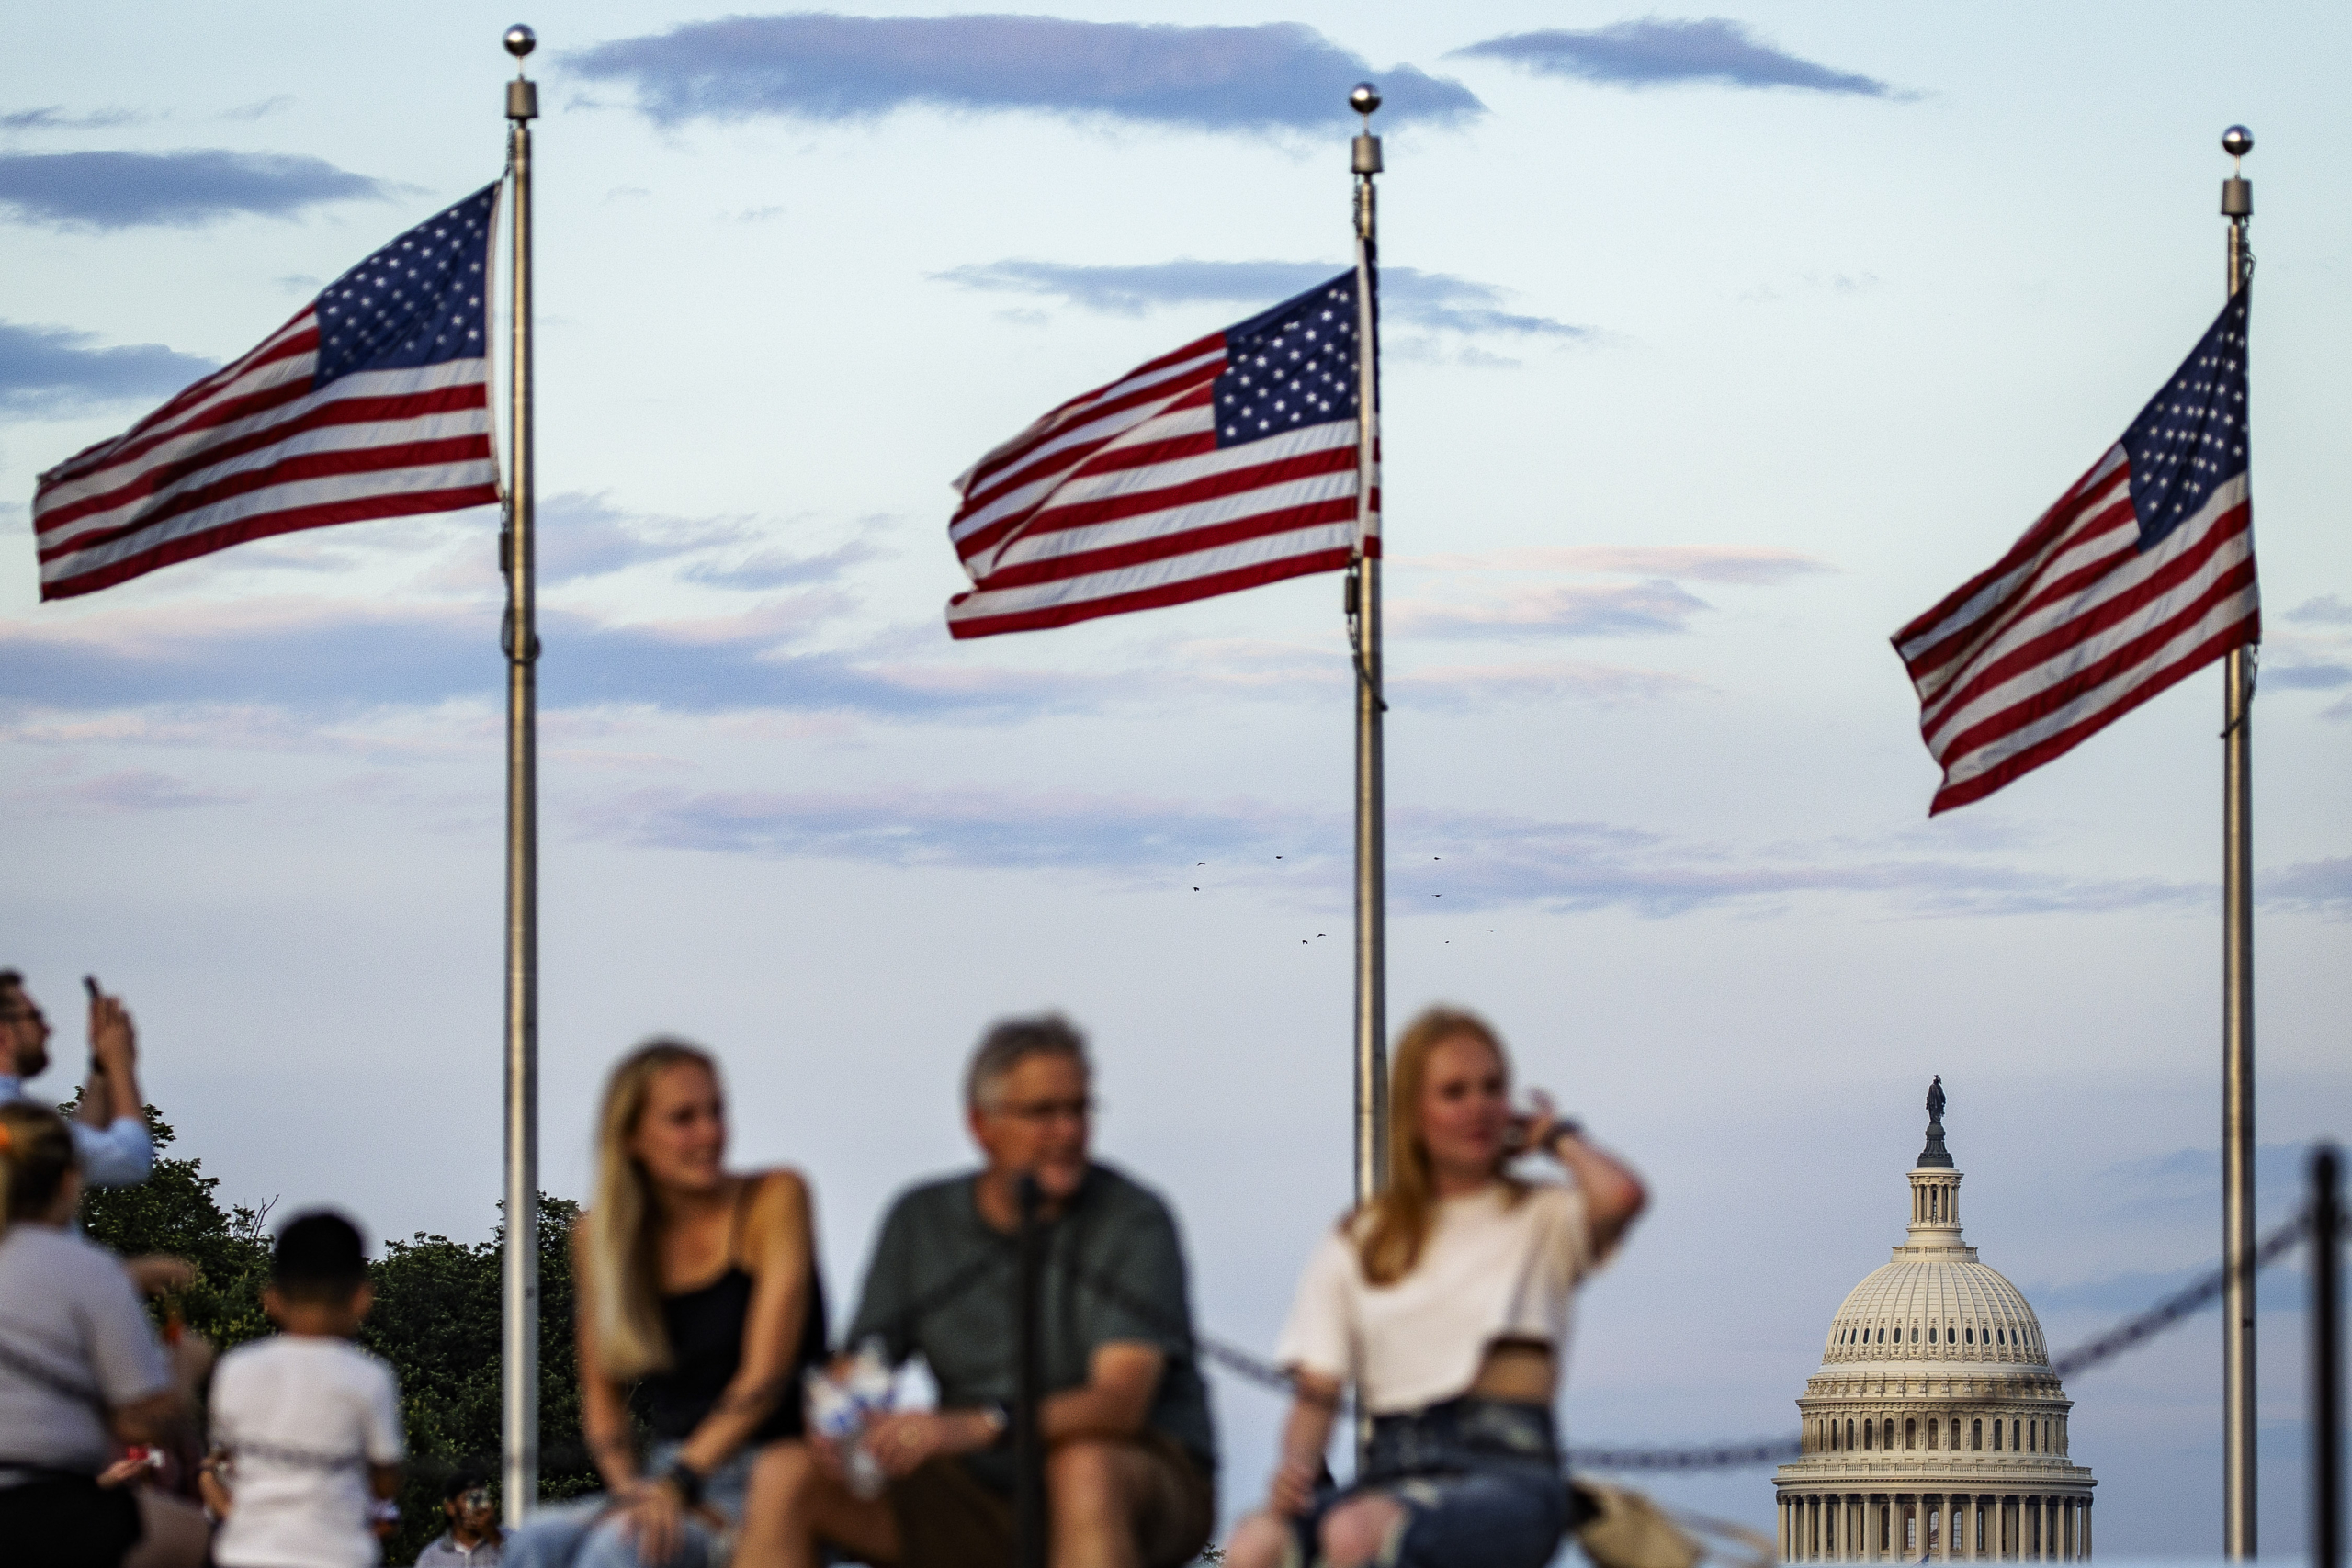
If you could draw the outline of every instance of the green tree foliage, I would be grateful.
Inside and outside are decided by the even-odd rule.
[[[495,1483],[500,1448],[501,1380],[500,1332],[502,1231],[472,1245],[420,1233],[406,1242],[389,1242],[371,1271],[378,1299],[358,1341],[391,1364],[399,1378],[411,1456],[399,1529],[386,1543],[385,1562],[406,1563],[445,1526],[440,1503],[444,1483],[461,1465],[479,1464]],[[599,1483],[582,1447],[579,1390],[573,1348],[573,1294],[569,1233],[580,1212],[576,1202],[539,1195],[541,1499],[555,1500],[594,1489]]]
[[[478,1464],[495,1481],[500,1450],[502,1228],[488,1239],[469,1244],[418,1232],[407,1242],[388,1241],[370,1272],[377,1300],[358,1342],[390,1364],[398,1378],[411,1456],[399,1529],[384,1545],[387,1564],[407,1564],[445,1526],[440,1499],[445,1482],[462,1465]],[[259,1301],[268,1275],[271,1243],[265,1224],[274,1202],[222,1210],[199,1160],[167,1155],[176,1134],[151,1106],[146,1112],[158,1155],[152,1176],[139,1186],[88,1190],[81,1214],[86,1235],[125,1257],[163,1252],[186,1258],[197,1267],[194,1283],[153,1304],[160,1322],[175,1315],[222,1350],[272,1331]],[[581,1443],[581,1405],[573,1346],[574,1301],[570,1241],[578,1204],[539,1195],[541,1498],[552,1501],[594,1489],[598,1483]]]
[[[183,1258],[196,1266],[197,1278],[189,1287],[154,1304],[160,1319],[175,1314],[222,1350],[271,1331],[259,1300],[269,1271],[270,1242],[264,1226],[270,1204],[223,1211],[213,1195],[219,1179],[203,1175],[200,1160],[172,1157],[164,1152],[176,1140],[173,1128],[149,1105],[145,1113],[157,1156],[148,1181],[130,1187],[87,1189],[80,1219],[89,1237],[125,1257],[159,1253]]]

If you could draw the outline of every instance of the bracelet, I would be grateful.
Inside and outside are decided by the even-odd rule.
[[[1563,1138],[1582,1136],[1583,1131],[1580,1122],[1573,1120],[1562,1120],[1555,1125],[1545,1140],[1544,1146],[1547,1152],[1556,1151],[1557,1145]]]
[[[690,1507],[697,1506],[702,1501],[704,1490],[704,1477],[684,1460],[680,1459],[673,1461],[664,1472],[663,1478],[677,1489],[685,1506]]]
[[[978,1413],[991,1431],[991,1448],[1002,1447],[1010,1440],[1012,1423],[1009,1410],[1001,1401],[980,1407]]]

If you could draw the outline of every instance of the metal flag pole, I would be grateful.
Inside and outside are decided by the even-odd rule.
[[[2310,1556],[2314,1568],[2340,1568],[2342,1556],[2342,1403],[2340,1270],[2343,1221],[2340,1190],[2341,1158],[2334,1145],[2322,1144],[2311,1159],[2311,1393],[2309,1421],[2312,1459],[2312,1520]]]
[[[1374,177],[1383,170],[1381,143],[1369,126],[1383,99],[1374,85],[1362,82],[1349,93],[1349,106],[1362,117],[1363,129],[1352,142],[1359,373],[1359,530],[1357,549],[1347,578],[1346,603],[1355,669],[1355,1193],[1359,1201],[1368,1201],[1385,1182],[1387,1167],[1385,912],[1385,807],[1381,629],[1377,344],[1374,280],[1376,252]]]
[[[2225,660],[2223,845],[2222,1253],[2227,1266],[2223,1301],[2224,1552],[2230,1561],[2251,1560],[2256,1555],[2256,1267],[2255,1260],[2255,1060],[2250,709],[2255,670],[2253,649],[2241,644]],[[2233,299],[2245,287],[2252,266],[2245,229],[2252,211],[2251,187],[2237,162],[2255,145],[2252,134],[2243,126],[2230,126],[2221,142],[2233,161],[2233,175],[2222,185],[2221,212],[2227,220],[2228,292]]]
[[[527,1518],[537,1499],[538,1471],[537,1015],[536,716],[536,632],[534,568],[535,482],[533,437],[531,120],[537,118],[536,88],[518,63],[537,46],[533,29],[518,24],[505,30],[503,46],[518,62],[517,77],[507,85],[511,241],[510,458],[501,554],[508,596],[502,641],[507,665],[507,833],[505,938],[503,1255],[502,1262],[502,1469],[505,1516],[512,1524]]]

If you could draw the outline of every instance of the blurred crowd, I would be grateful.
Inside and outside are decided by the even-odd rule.
[[[630,1051],[609,1074],[595,1128],[595,1190],[573,1234],[582,1427],[604,1492],[550,1506],[500,1496],[488,1461],[456,1468],[439,1492],[447,1527],[417,1561],[426,1568],[817,1568],[824,1562],[952,1568],[1012,1561],[1019,1520],[1017,1236],[1038,1247],[1040,1517],[1052,1568],[1177,1568],[1207,1548],[1218,1520],[1216,1436],[1193,1329],[1186,1256],[1175,1211],[1153,1189],[1095,1156],[1093,1070],[1085,1037],[1052,1015],[1000,1021],[971,1053],[960,1089],[978,1167],[905,1190],[879,1226],[855,1305],[836,1337],[817,1265],[811,1187],[795,1169],[731,1170],[728,1111],[717,1060],[695,1044],[662,1038]],[[363,1234],[342,1213],[310,1209],[278,1227],[263,1305],[277,1332],[220,1354],[153,1306],[190,1280],[183,1260],[115,1256],[83,1235],[75,1220],[85,1186],[141,1182],[153,1166],[130,1014],[87,980],[89,1068],[69,1118],[26,1089],[49,1066],[50,1021],[17,973],[0,970],[0,1541],[26,1568],[377,1568],[407,1455],[393,1371],[355,1342],[373,1301]],[[1554,1419],[1577,1283],[1612,1252],[1645,1201],[1639,1179],[1538,1093],[1516,1103],[1503,1042],[1475,1014],[1440,1008],[1414,1021],[1393,1051],[1387,1184],[1314,1241],[1278,1353],[1294,1391],[1274,1475],[1224,1542],[1234,1568],[1317,1562],[1331,1568],[1541,1568],[1573,1523]],[[1351,1400],[1368,1439],[1344,1484],[1325,1460]]]

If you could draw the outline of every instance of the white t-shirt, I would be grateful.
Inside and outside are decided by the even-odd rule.
[[[98,1406],[119,1407],[164,1392],[170,1384],[169,1366],[119,1258],[74,1232],[20,1220],[0,1236],[0,1485],[26,1478],[7,1462],[96,1474],[112,1461],[117,1450]]]
[[[1564,1355],[1571,1325],[1571,1297],[1577,1283],[1597,1266],[1584,1197],[1574,1189],[1555,1183],[1529,1184],[1515,1203],[1503,1182],[1435,1204],[1430,1232],[1413,1269],[1389,1285],[1373,1286],[1363,1279],[1357,1246],[1365,1221],[1360,1218],[1323,1239],[1306,1269],[1277,1349],[1282,1364],[1338,1381],[1357,1382],[1365,1408],[1381,1415],[1412,1411],[1460,1395],[1471,1387],[1488,1346],[1500,1337],[1542,1342]]]
[[[214,1560],[224,1568],[375,1568],[380,1551],[368,1524],[368,1464],[396,1464],[405,1454],[395,1378],[387,1363],[341,1338],[281,1335],[239,1347],[222,1358],[213,1377],[210,1405],[213,1441],[231,1450],[232,1508],[214,1544]]]

